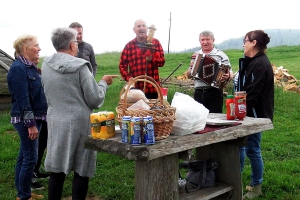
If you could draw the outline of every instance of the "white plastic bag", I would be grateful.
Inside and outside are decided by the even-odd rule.
[[[171,105],[171,106],[176,107],[176,111],[175,115],[176,119],[173,123],[171,134],[176,135],[185,135],[197,132],[203,130],[205,127],[207,118],[209,111],[208,109],[204,107],[201,103],[199,103],[193,99],[193,98],[188,95],[182,93],[176,92],[174,95]]]

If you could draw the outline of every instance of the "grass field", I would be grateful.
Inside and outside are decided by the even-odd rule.
[[[262,142],[262,152],[265,166],[263,188],[263,195],[256,200],[296,200],[300,199],[300,129],[299,123],[300,117],[300,101],[299,94],[291,92],[285,92],[280,88],[276,88],[275,93],[275,104],[274,129],[264,132]],[[134,199],[134,163],[125,159],[105,153],[98,153],[96,176],[90,180],[89,196],[97,196],[107,200],[129,200]],[[0,191],[0,200],[11,200],[16,198],[16,191],[14,187],[14,167],[16,160],[19,147],[19,138],[13,127],[9,122],[10,117],[8,110],[0,113],[0,180],[1,184]],[[300,46],[295,46],[291,47],[283,46],[268,49],[267,54],[271,62],[276,66],[282,66],[290,71],[288,72],[300,80]],[[182,66],[172,75],[177,76],[183,74],[188,67],[190,61],[191,53],[180,53],[176,54],[165,54],[166,62],[164,67],[160,69],[161,78],[165,78],[182,62]],[[118,52],[99,54],[96,58],[99,65],[99,69],[96,78],[97,82],[105,74],[119,74],[118,65],[120,53]],[[119,94],[125,82],[119,79],[115,79],[115,81],[109,88],[104,105],[98,110],[105,110],[114,111],[119,101]],[[242,57],[243,52],[239,50],[229,50],[225,51],[230,59],[234,71],[238,70],[238,58]],[[245,170],[242,175],[244,187],[250,182],[250,168],[249,161],[246,160]],[[67,197],[71,195],[71,184],[72,176],[70,173],[67,178],[62,196]],[[171,87],[168,98],[171,103],[173,94],[177,91],[191,94],[186,88],[180,87]],[[47,179],[40,182],[45,186],[46,190],[38,191],[47,198]]]

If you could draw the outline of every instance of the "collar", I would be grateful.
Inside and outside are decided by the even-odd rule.
[[[37,67],[37,65],[32,62],[28,60],[24,57],[20,55],[18,55],[17,59],[18,59],[24,64],[28,66],[26,67],[31,67],[32,66],[37,70],[39,74],[41,74],[41,70]]]
[[[37,66],[32,62],[28,60],[24,57],[20,55],[19,54],[17,58],[24,64],[29,66],[33,66],[37,68]]]
[[[202,51],[202,50],[201,48],[199,52],[204,55],[216,54],[218,50],[214,47],[213,47],[212,51],[210,53],[206,54]]]

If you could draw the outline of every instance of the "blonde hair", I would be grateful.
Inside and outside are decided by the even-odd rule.
[[[33,41],[37,40],[37,37],[32,35],[26,34],[20,36],[14,41],[13,46],[14,50],[15,48],[15,56],[22,55],[23,55],[23,47],[27,45],[29,41]]]

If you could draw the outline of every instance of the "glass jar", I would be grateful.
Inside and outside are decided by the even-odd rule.
[[[235,105],[235,114],[237,119],[239,120],[243,120],[246,115],[247,111],[246,104],[246,91],[237,91],[239,92],[235,92],[234,95],[235,101],[234,99]]]

